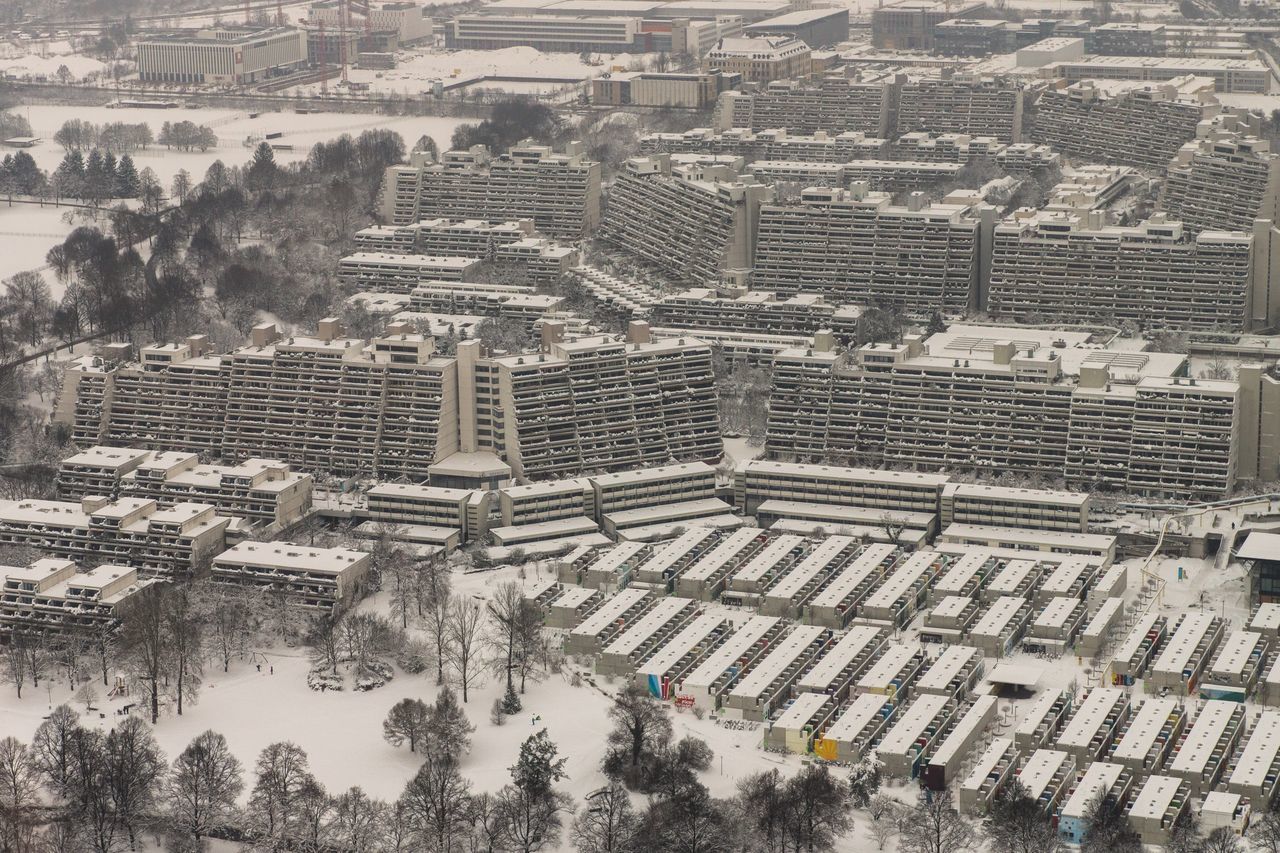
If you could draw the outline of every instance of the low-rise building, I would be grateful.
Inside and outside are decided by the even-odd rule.
[[[27,567],[0,567],[0,639],[10,640],[15,633],[63,635],[84,634],[110,629],[123,618],[135,596],[148,585],[149,581],[139,579],[136,569],[126,566],[103,564],[84,572],[78,572],[74,562],[42,557]]]
[[[352,603],[360,597],[362,586],[372,565],[372,558],[368,553],[341,548],[320,548],[280,542],[250,542],[240,543],[216,556],[212,561],[211,578],[214,582],[250,588],[271,596],[281,596],[291,606],[313,609],[329,610]]]

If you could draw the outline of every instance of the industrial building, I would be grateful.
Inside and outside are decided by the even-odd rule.
[[[937,26],[945,21],[957,18],[974,18],[984,10],[984,3],[963,2],[956,4],[934,0],[901,0],[891,4],[879,6],[872,12],[872,42],[875,47],[902,51],[909,50],[932,50],[935,46],[935,31]]]
[[[790,12],[747,25],[743,31],[750,36],[787,36],[803,42],[812,48],[832,46],[849,39],[849,9],[821,8]]]

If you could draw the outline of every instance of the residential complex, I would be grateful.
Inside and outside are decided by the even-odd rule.
[[[270,323],[255,329],[252,344],[218,356],[188,344],[143,347],[140,362],[86,356],[68,370],[57,414],[80,443],[140,444],[162,450],[203,451],[235,459],[269,456],[308,472],[389,477],[448,477],[450,456],[489,453],[503,476],[543,477],[677,460],[716,460],[721,453],[709,346],[695,339],[652,339],[645,324],[634,324],[626,340],[603,336],[563,340],[563,327],[545,326],[542,351],[513,355],[481,354],[479,341],[463,341],[455,358],[436,355],[433,340],[392,323],[385,336],[368,341],[345,337],[337,320],[324,320],[315,337],[282,337]]]
[[[1078,488],[1110,487],[1155,494],[1225,495],[1244,474],[1238,466],[1241,446],[1267,443],[1264,459],[1275,459],[1274,439],[1240,414],[1262,392],[1257,386],[1187,377],[1185,356],[1094,346],[1084,332],[1045,332],[1032,328],[957,326],[925,338],[911,336],[899,344],[868,344],[844,356],[832,347],[782,353],[775,357],[774,390],[770,401],[768,451],[774,459],[855,459],[906,465],[925,470],[1017,471],[1059,477]]]
[[[1133,87],[1114,83],[1086,81],[1044,91],[1037,100],[1031,139],[1064,154],[1092,162],[1117,162],[1153,169],[1164,169],[1183,144],[1195,138],[1201,122],[1215,115],[1219,109],[1215,97],[1203,90],[1203,80],[1183,78],[1166,83]]]
[[[896,127],[899,134],[917,131],[936,133],[958,133],[976,136],[990,136],[1003,143],[1021,143],[1023,134],[1024,90],[1018,83],[1007,79],[960,74],[948,76],[910,79],[901,85],[898,97]]]
[[[505,220],[531,219],[538,229],[552,236],[579,237],[595,228],[600,218],[600,167],[570,145],[565,153],[556,153],[544,146],[524,145],[496,157],[479,145],[467,151],[446,151],[438,162],[431,162],[428,154],[418,151],[410,155],[410,164],[388,167],[380,194],[379,210],[385,223],[403,226],[434,218]]]
[[[847,69],[824,73],[817,81],[791,80],[775,81],[749,92],[725,91],[717,105],[717,129],[744,128],[758,131],[785,127],[789,132],[809,134],[821,131],[832,133],[859,132],[878,137],[886,137],[891,129],[892,112],[897,96],[897,78],[880,70],[859,74]]]
[[[1256,220],[1264,219],[1274,224],[1280,223],[1280,157],[1271,151],[1269,142],[1248,131],[1235,116],[1221,116],[1217,122],[1203,124],[1198,138],[1184,145],[1170,163],[1159,201],[1159,209],[1171,218],[1180,221],[1189,232],[1221,230],[1252,231]]]
[[[265,596],[282,596],[292,607],[327,610],[357,602],[373,562],[369,553],[340,548],[319,548],[278,542],[242,542],[213,557],[209,576],[213,582],[249,588]]]
[[[92,635],[111,631],[126,614],[136,595],[146,588],[150,582],[139,578],[136,569],[126,566],[104,564],[80,573],[73,561],[42,557],[26,567],[0,567],[0,640],[11,644],[14,634],[45,635]]]
[[[753,264],[754,236],[762,204],[772,199],[772,189],[761,183],[739,179],[735,170],[727,166],[671,165],[671,155],[656,155],[645,158],[631,158],[611,188],[609,206],[602,230],[603,238],[614,246],[640,258],[678,280],[701,283],[718,279],[721,270],[750,268]]]

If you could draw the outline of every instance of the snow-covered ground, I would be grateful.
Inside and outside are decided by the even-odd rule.
[[[74,79],[81,79],[90,74],[105,72],[107,65],[95,58],[77,53],[67,40],[54,40],[18,45],[8,42],[0,42],[0,72],[19,77],[25,76],[53,78],[64,64]]]
[[[0,199],[0,243],[5,249],[0,255],[0,280],[6,279],[20,271],[42,269],[45,265],[45,257],[50,248],[64,239],[76,225],[64,219],[73,208],[22,204],[8,205]],[[62,288],[50,273],[44,276],[49,283],[55,299],[61,298]]]
[[[300,115],[293,112],[264,112],[252,120],[249,111],[213,108],[160,110],[140,108],[113,108],[38,104],[19,107],[19,111],[28,118],[34,133],[44,141],[28,151],[42,169],[55,169],[66,152],[53,141],[54,134],[69,118],[78,118],[101,125],[110,122],[147,123],[157,137],[164,122],[190,121],[211,127],[218,137],[218,145],[206,151],[179,152],[157,145],[131,153],[138,168],[151,167],[166,186],[178,169],[185,169],[198,179],[215,159],[237,165],[249,159],[252,148],[269,133],[282,133],[281,137],[272,142],[294,146],[292,150],[276,151],[277,162],[286,163],[304,159],[316,142],[333,139],[345,133],[355,136],[366,129],[383,128],[398,131],[410,147],[423,134],[433,137],[441,149],[445,149],[455,128],[468,119],[441,117],[394,116],[359,113],[313,113]]]

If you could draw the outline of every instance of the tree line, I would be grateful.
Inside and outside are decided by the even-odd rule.
[[[150,126],[146,123],[107,122],[101,125],[81,119],[71,119],[63,123],[54,136],[54,141],[67,151],[100,149],[117,153],[125,153],[137,150],[144,150],[155,141]]]

